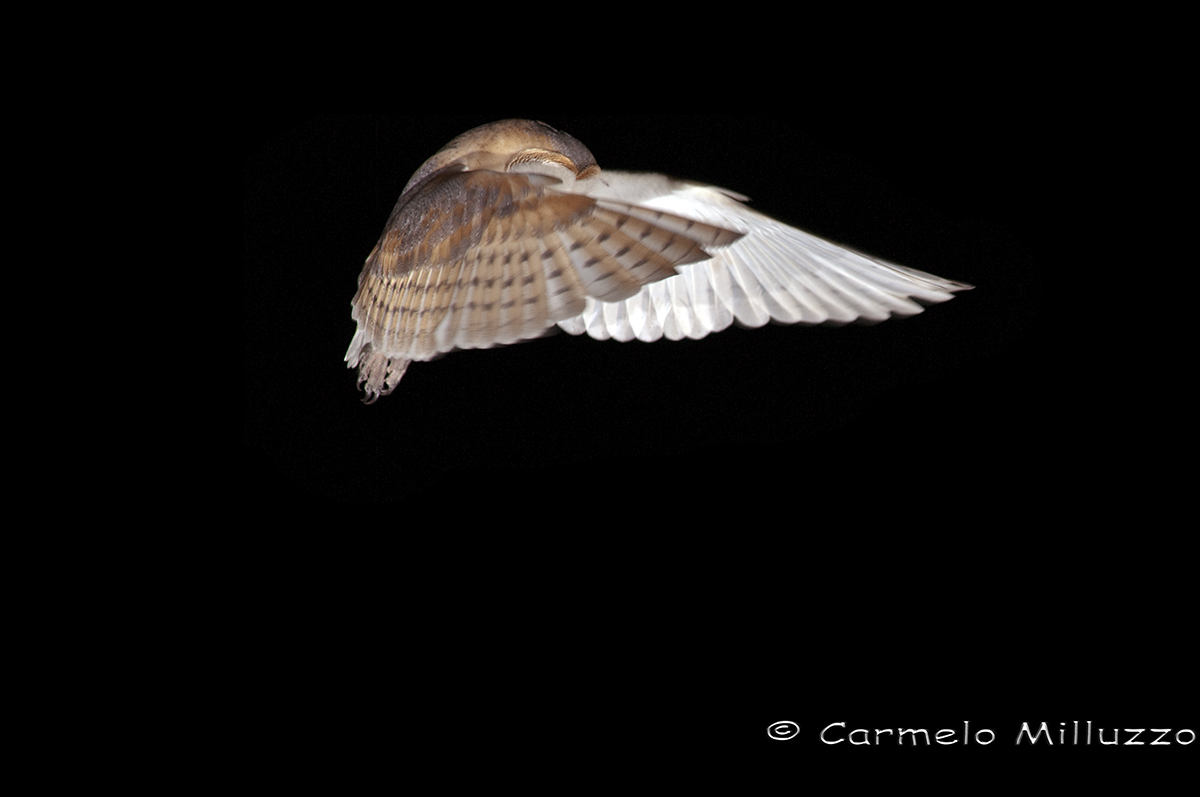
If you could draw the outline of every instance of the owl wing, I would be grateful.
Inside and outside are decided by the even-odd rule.
[[[506,173],[446,167],[407,192],[397,204],[380,239],[363,266],[351,311],[358,328],[345,358],[350,367],[358,366],[370,400],[392,390],[410,361],[426,360],[457,348],[484,348],[539,336],[556,323],[585,312],[588,301],[619,302],[637,295],[644,285],[675,276],[677,267],[709,258],[704,248],[731,244],[739,234],[697,220],[679,218],[666,211],[647,211],[617,200],[595,198],[556,189],[560,181],[544,174]]]
[[[558,324],[567,331],[600,339],[641,340],[700,338],[729,326],[734,321],[754,328],[773,320],[785,323],[842,324],[856,321],[870,323],[920,313],[925,305],[950,300],[954,291],[969,290],[972,286],[873,258],[776,221],[743,205],[745,197],[724,189],[679,181],[660,175],[605,172],[585,189],[596,197],[628,200],[642,206],[743,233],[734,244],[714,252],[711,259],[684,266],[678,275],[643,287],[636,295],[616,302],[587,298],[582,314]]]

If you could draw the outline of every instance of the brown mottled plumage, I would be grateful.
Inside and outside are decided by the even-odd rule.
[[[579,141],[539,123],[517,120],[488,125],[458,137],[420,168],[407,185],[361,274],[352,314],[359,327],[346,361],[358,367],[370,401],[392,390],[411,360],[427,360],[454,349],[483,348],[538,337],[556,323],[581,314],[588,296],[600,301],[619,301],[636,294],[643,285],[675,275],[675,267],[709,258],[702,246],[721,246],[735,241],[739,234],[694,221],[566,191],[562,186],[600,173],[590,153]]]
[[[369,403],[393,390],[411,361],[425,361],[454,349],[483,348],[537,337],[556,324],[573,333],[620,340],[699,337],[738,321],[754,327],[772,318],[785,322],[840,323],[921,312],[910,297],[929,303],[950,299],[950,292],[971,287],[850,252],[749,210],[736,193],[653,175],[601,172],[590,151],[577,140],[540,122],[508,120],[479,127],[455,138],[417,170],[406,186],[361,273],[351,312],[358,327],[346,356],[349,367],[357,367]]]

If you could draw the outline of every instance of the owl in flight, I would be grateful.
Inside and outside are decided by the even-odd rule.
[[[650,173],[601,171],[590,151],[578,140],[539,121],[507,120],[478,127],[455,138],[421,166],[407,183],[360,275],[351,310],[357,329],[345,358],[350,368],[358,368],[367,403],[393,391],[411,361],[427,361],[455,349],[484,348],[539,337],[556,325],[570,333],[620,341],[699,338],[737,323],[754,328],[769,322],[846,324],[913,315],[972,286],[869,257],[783,224],[748,208],[738,192]]]

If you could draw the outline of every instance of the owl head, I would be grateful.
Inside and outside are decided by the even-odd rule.
[[[567,182],[591,178],[600,173],[600,169],[588,148],[575,138],[541,122],[517,119],[510,119],[484,125],[457,136],[423,164],[412,177],[404,189],[404,193],[435,172],[450,165],[460,165],[467,170],[488,170],[500,172],[520,172],[545,174]]]

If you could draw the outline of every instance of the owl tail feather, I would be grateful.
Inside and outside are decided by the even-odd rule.
[[[404,358],[389,358],[373,349],[372,343],[366,341],[361,330],[355,336],[346,355],[347,368],[359,368],[357,384],[358,388],[364,390],[366,395],[363,400],[365,404],[372,404],[381,396],[389,395],[396,387],[411,361]]]

